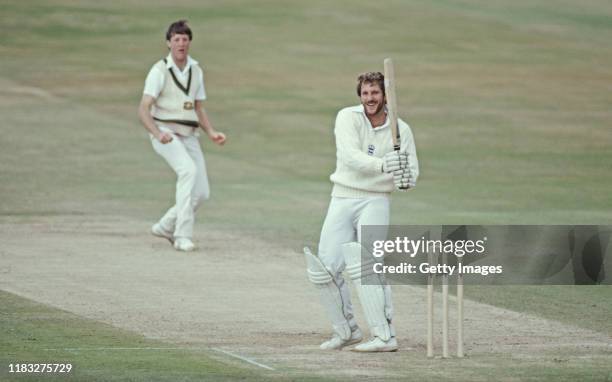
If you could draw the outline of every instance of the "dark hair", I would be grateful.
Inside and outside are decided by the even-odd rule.
[[[180,20],[173,23],[169,26],[167,31],[166,34],[166,40],[169,42],[173,35],[178,34],[184,34],[188,35],[190,42],[192,39],[192,32],[188,25],[187,24],[187,20]]]
[[[379,72],[367,72],[358,76],[357,81],[357,95],[361,97],[361,89],[363,84],[366,83],[374,84],[378,84],[382,92],[385,97],[384,75]]]

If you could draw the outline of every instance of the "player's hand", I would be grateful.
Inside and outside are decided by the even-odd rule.
[[[159,133],[156,137],[156,138],[160,143],[165,144],[166,144],[172,141],[173,139],[172,135],[170,133],[164,132],[159,132]]]
[[[408,154],[404,152],[393,151],[384,155],[383,159],[382,172],[387,173],[392,173],[392,172],[406,168],[408,165]]]
[[[216,132],[212,132],[209,134],[208,135],[211,140],[218,145],[222,146],[224,145],[226,141],[226,137],[224,133],[219,132],[215,131]]]
[[[416,179],[410,168],[406,166],[406,168],[394,171],[393,174],[393,179],[395,188],[401,191],[405,191],[414,188],[416,185]]]

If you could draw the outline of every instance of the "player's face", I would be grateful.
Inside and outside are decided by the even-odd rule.
[[[367,116],[372,117],[383,113],[383,109],[385,104],[385,98],[383,94],[382,90],[378,84],[370,83],[362,83],[361,89],[361,93],[360,100],[364,107]]]
[[[175,63],[181,63],[186,61],[190,45],[189,35],[184,34],[173,34],[167,44],[171,52],[172,57]]]

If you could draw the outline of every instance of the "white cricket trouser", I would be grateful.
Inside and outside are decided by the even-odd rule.
[[[342,198],[332,197],[322,229],[318,249],[318,256],[323,264],[332,274],[342,296],[345,317],[353,317],[353,311],[349,289],[343,278],[342,273],[345,268],[345,263],[342,251],[342,245],[350,242],[361,241],[360,232],[361,225],[389,225],[389,219],[390,199],[385,197],[359,198]]]
[[[318,256],[325,266],[335,275],[339,274],[345,269],[345,264],[341,249],[342,245],[348,243],[357,241],[361,243],[360,230],[361,225],[389,225],[389,217],[390,199],[383,197],[361,198],[342,198],[332,197],[326,218],[322,228],[318,250]]]
[[[156,152],[164,158],[177,175],[175,203],[164,215],[159,222],[163,229],[169,232],[174,232],[175,237],[193,238],[194,213],[202,201],[209,199],[210,191],[205,162],[198,138],[194,136],[183,136],[172,133],[173,140],[167,144],[163,144],[151,137],[153,147]],[[165,128],[161,131],[171,132]]]

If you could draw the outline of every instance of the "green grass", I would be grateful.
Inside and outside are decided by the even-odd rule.
[[[181,1],[178,5],[155,0],[142,7],[138,2],[58,1],[5,1],[0,16],[0,56],[0,214],[16,217],[63,214],[127,214],[154,220],[172,201],[173,175],[152,149],[135,113],[148,67],[166,53],[163,36],[169,22],[188,17],[195,34],[191,54],[204,65],[209,101],[205,104],[215,126],[228,134],[229,142],[223,149],[204,143],[212,188],[212,200],[199,211],[198,229],[216,228],[250,233],[298,249],[303,244],[316,244],[331,190],[328,178],[334,167],[333,119],[338,108],[357,103],[353,82],[360,71],[381,70],[383,57],[395,58],[400,114],[413,127],[423,174],[417,190],[394,197],[392,224],[612,224],[612,150],[612,91],[612,4],[603,0],[573,1],[389,1],[383,5],[365,1],[251,2],[237,0],[222,2]],[[610,310],[601,302],[610,297],[610,288],[560,288],[534,288],[526,301],[510,287],[469,291],[474,299],[609,333]],[[526,378],[535,365],[516,372],[517,378]]]
[[[587,22],[592,16],[605,21],[612,11],[604,2],[566,3],[553,7],[541,2],[451,2],[391,3],[381,8],[362,3],[297,2],[284,7],[273,1],[253,7],[239,1],[220,4],[183,3],[174,9],[161,3],[143,9],[133,4],[98,3],[7,3],[2,16],[3,77],[15,84],[39,87],[63,98],[53,102],[22,95],[2,105],[3,156],[9,160],[2,165],[2,194],[8,197],[0,206],[2,213],[36,212],[53,199],[54,191],[62,201],[67,193],[78,201],[117,201],[152,218],[162,209],[152,208],[168,198],[172,175],[150,148],[134,113],[146,72],[153,61],[165,54],[162,32],[169,21],[188,14],[195,34],[191,53],[204,63],[209,96],[207,107],[216,126],[229,134],[229,145],[221,150],[206,144],[214,198],[201,213],[211,222],[227,221],[234,228],[276,233],[289,241],[316,240],[330,188],[327,178],[334,166],[332,124],[336,109],[357,102],[352,85],[357,72],[379,68],[385,54],[396,58],[401,115],[413,125],[422,166],[422,180],[417,191],[395,199],[394,223],[611,223],[612,181],[606,166],[612,159],[606,143],[611,133],[609,106],[612,52],[600,39],[612,36],[611,28],[604,22]],[[551,24],[562,26],[563,31],[536,28]],[[286,218],[288,210],[304,219]],[[575,15],[576,23],[558,15]],[[19,125],[19,135],[11,134]]]
[[[612,291],[612,286],[598,286],[551,285],[543,286],[514,286],[470,286],[466,288],[466,296],[472,300],[497,306],[516,311],[534,314],[550,320],[554,320],[599,332],[612,338],[612,323],[609,318],[612,317],[612,307],[609,302]]]
[[[93,321],[84,319],[67,312],[52,308],[0,291],[0,379],[4,381],[48,380],[99,381],[188,381],[283,380],[279,373],[274,374],[239,366],[229,360],[221,361],[207,349],[197,350],[147,339],[142,336]],[[8,373],[10,363],[71,363],[74,369],[68,374],[45,375]],[[152,348],[161,350],[146,350]]]

